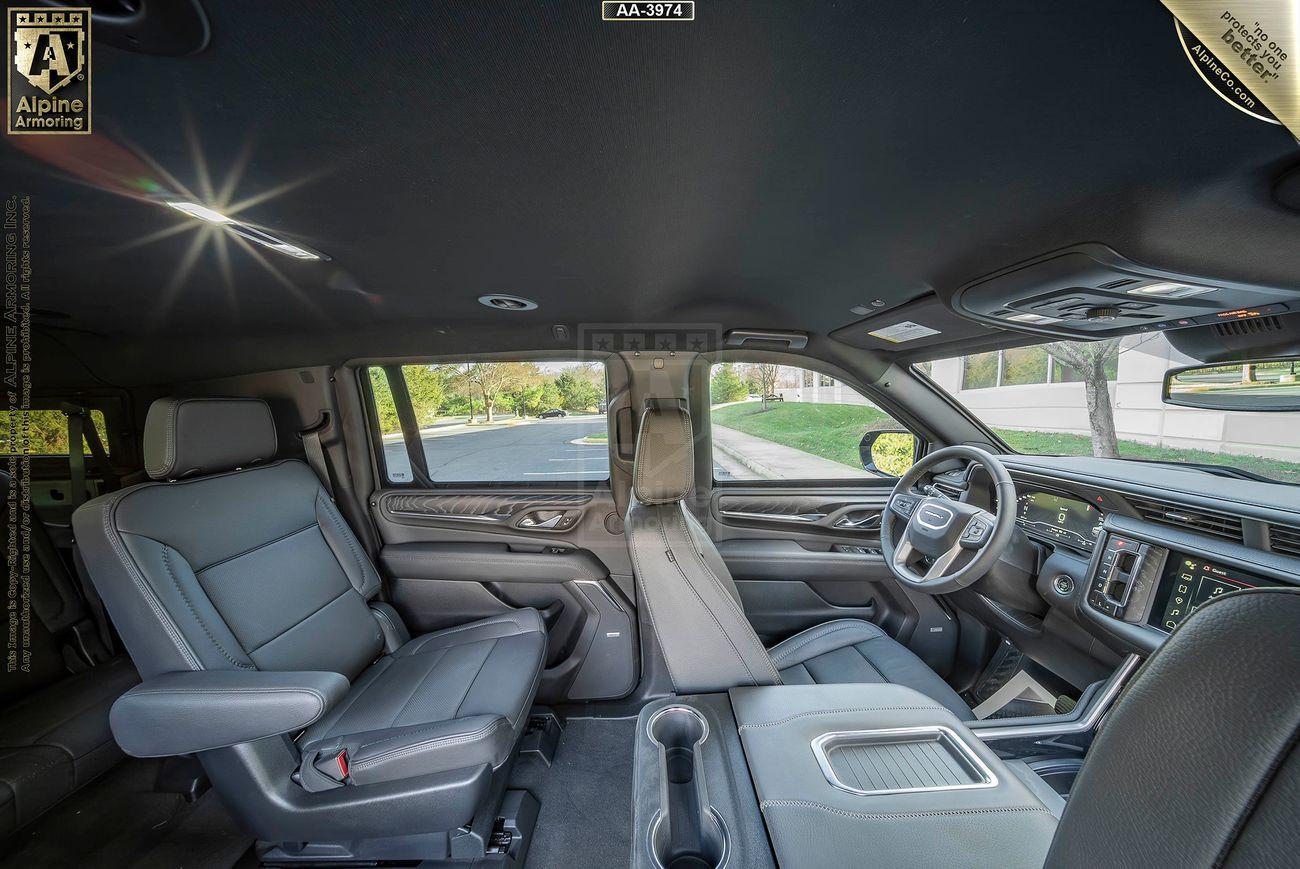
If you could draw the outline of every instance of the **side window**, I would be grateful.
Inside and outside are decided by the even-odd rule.
[[[401,372],[432,483],[554,483],[603,481],[609,478],[608,428],[605,414],[606,382],[603,364],[577,361],[514,361],[402,365]],[[397,401],[387,371],[373,366],[368,371],[387,479],[393,483],[410,483],[414,478],[401,426]]]
[[[853,388],[825,374],[791,366],[762,363],[722,363],[713,365],[710,374],[711,423],[714,476],[717,481],[800,480],[808,481],[899,476],[909,468],[915,459],[916,440],[903,426]]]
[[[24,433],[21,411],[0,411],[0,455],[19,455],[25,453],[40,456],[69,456],[68,416],[60,410],[35,409],[28,411],[26,431]],[[110,450],[104,413],[97,409],[91,411],[90,418],[106,451]],[[86,455],[91,454],[88,445],[83,441],[82,450]]]

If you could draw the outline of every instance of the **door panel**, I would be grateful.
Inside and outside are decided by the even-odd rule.
[[[862,618],[878,623],[943,675],[951,666],[957,642],[956,622],[939,599],[900,586],[880,555],[879,520],[894,481],[883,479],[859,487],[791,488],[767,485],[714,487],[710,500],[709,531],[737,583],[748,617],[764,642],[770,645],[804,629],[836,618]]]
[[[464,623],[518,607],[534,607],[541,613],[548,629],[548,654],[537,698],[544,703],[624,697],[634,689],[640,670],[631,571],[621,525],[609,490],[490,490],[470,488],[462,490],[388,490],[371,499],[372,510],[383,544],[379,557],[390,580],[393,603],[414,632],[425,632]]]

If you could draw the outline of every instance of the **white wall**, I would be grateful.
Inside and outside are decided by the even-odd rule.
[[[1119,438],[1170,447],[1187,448],[1300,461],[1300,425],[1292,414],[1234,413],[1167,406],[1161,400],[1162,377],[1168,368],[1194,362],[1173,348],[1163,335],[1128,338],[1118,360],[1118,378],[1110,387]],[[1083,383],[1038,384],[967,390],[962,390],[962,358],[934,361],[930,377],[985,422],[999,428],[1090,435]]]

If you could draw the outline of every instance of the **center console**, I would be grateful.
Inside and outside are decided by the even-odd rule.
[[[1295,560],[1230,542],[1113,515],[1107,518],[1090,565],[1086,589],[1078,607],[1096,628],[1142,654],[1153,650],[1198,607],[1212,599],[1237,590],[1264,587],[1294,586],[1300,579],[1291,568]]]
[[[859,864],[869,854],[873,864],[901,867],[948,865],[1008,869],[1042,867],[1063,802],[1027,765],[1008,762],[945,707],[910,688],[884,684],[788,685],[736,688],[725,694],[670,697],[643,708],[637,725],[631,865],[637,869],[715,869],[729,867],[796,869]]]

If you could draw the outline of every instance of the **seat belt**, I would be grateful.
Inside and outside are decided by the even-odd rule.
[[[104,451],[92,424],[92,437],[86,436],[84,408],[69,404],[65,410],[68,417],[69,460],[72,492],[71,499],[74,510],[86,501],[86,466],[83,443],[88,444],[101,466],[106,468],[107,456],[99,457]],[[74,540],[72,556],[76,575],[81,592],[94,621],[96,632],[110,658],[114,652],[114,645],[104,605],[90,580],[78,548]],[[87,652],[93,663],[101,662],[93,659],[99,656]]]
[[[328,414],[323,414],[320,422],[312,428],[299,433],[302,442],[306,460],[319,479],[330,498],[334,500],[334,490],[320,436],[321,432],[328,427],[329,421]]]
[[[86,499],[86,465],[83,447],[85,419],[80,409],[70,409],[66,411],[68,420],[69,461],[71,476],[71,502],[74,509],[82,505]]]

